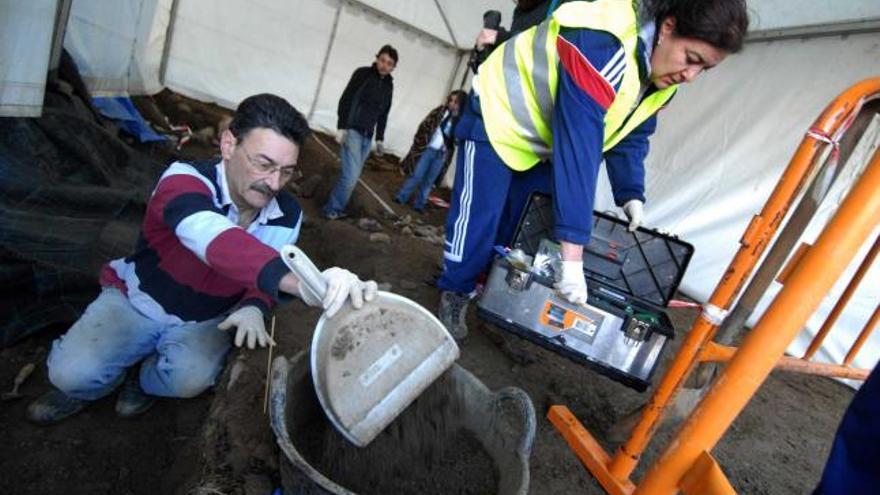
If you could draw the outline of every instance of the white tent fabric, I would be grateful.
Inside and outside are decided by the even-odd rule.
[[[875,33],[849,36],[751,43],[744,50],[683,89],[660,115],[658,131],[652,139],[652,149],[647,161],[646,224],[676,233],[696,246],[696,253],[681,287],[686,294],[705,302],[739,246],[738,240],[753,215],[759,212],[807,130],[828,103],[848,87],[865,78],[880,76],[880,40]],[[824,346],[820,358],[839,363],[880,299],[880,269],[874,266]],[[800,356],[855,270],[853,266],[789,350]],[[869,368],[875,364],[880,350],[880,333],[873,335],[854,363]],[[605,174],[597,198],[597,209],[614,208]],[[804,236],[812,241],[816,234],[812,228]],[[761,303],[763,309],[778,287]]]
[[[57,7],[57,0],[36,0],[27,2],[0,2],[0,115],[13,117],[35,117],[41,114]]]
[[[163,89],[159,79],[159,70],[165,38],[164,29],[168,22],[171,0],[132,0],[113,2],[98,0],[75,0],[72,4],[64,45],[74,58],[85,83],[94,95],[113,96],[123,94],[152,94]]]
[[[336,129],[336,102],[351,74],[357,67],[371,64],[380,46],[391,43],[400,53],[400,62],[394,73],[395,94],[386,132],[386,147],[400,155],[407,150],[418,121],[461,83],[464,70],[464,53],[480,28],[484,10],[510,10],[507,0],[479,0],[464,4],[450,0],[423,1],[389,0],[360,1],[342,0],[253,0],[242,2],[178,1],[173,22],[171,16],[173,0],[126,0],[107,4],[98,0],[77,0],[73,5],[65,46],[73,55],[91,91],[103,95],[154,93],[163,87],[159,80],[163,49],[167,51],[164,85],[184,94],[234,108],[239,100],[257,92],[271,91],[286,98],[309,117],[312,126],[329,132]]]
[[[403,153],[408,148],[414,129],[427,112],[442,101],[451,86],[459,61],[459,51],[406,29],[381,29],[382,17],[357,5],[343,4],[334,30],[337,8],[336,2],[264,0],[259,10],[244,2],[224,3],[222,8],[207,0],[192,0],[180,4],[175,19],[165,81],[168,87],[185,94],[215,101],[230,107],[248,95],[267,91],[281,95],[310,117],[311,126],[328,131],[335,131],[337,102],[352,72],[358,67],[371,64],[380,47],[387,43],[397,48],[400,60],[394,73],[395,91],[385,136],[386,145],[394,152]],[[222,26],[237,25],[235,32],[226,32]],[[330,50],[321,78],[328,46]]]
[[[250,0],[229,2],[198,0],[74,0],[65,46],[71,51],[92,90],[107,93],[153,93],[165,86],[187,95],[233,107],[245,96],[264,91],[279,93],[308,115],[313,128],[335,130],[336,101],[354,68],[371,63],[380,45],[390,43],[400,51],[400,63],[395,73],[395,94],[386,134],[386,145],[397,154],[404,153],[421,118],[462,80],[464,56],[480,27],[485,10],[500,10],[508,26],[513,4],[508,0]],[[738,246],[739,236],[752,215],[759,211],[806,130],[828,102],[857,80],[880,74],[880,39],[875,32],[868,34],[749,43],[744,54],[737,55],[681,92],[663,113],[648,162],[647,224],[676,232],[696,246],[696,256],[682,286],[685,293],[705,301]],[[875,0],[752,0],[753,28],[764,33],[816,25],[832,31],[843,23],[880,23],[880,3]],[[874,268],[824,346],[822,358],[838,362],[878,301],[878,270]],[[839,286],[790,350],[799,353],[840,293]],[[855,362],[859,366],[872,366],[880,348],[880,335],[873,336]],[[39,49],[29,46],[28,73],[39,74]],[[598,191],[597,207],[612,208],[606,183]],[[35,24],[27,30],[28,44],[47,31]],[[24,35],[0,34],[4,51]],[[4,65],[0,105],[5,101],[9,69]],[[34,9],[54,1],[16,2]],[[22,32],[21,21],[0,21]]]
[[[837,0],[753,0],[748,2],[752,11],[751,27],[753,31],[833,24],[857,20],[876,19],[880,16],[880,3],[873,0],[847,0],[844,4]]]

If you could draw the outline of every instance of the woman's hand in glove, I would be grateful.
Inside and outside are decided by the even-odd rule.
[[[585,304],[587,300],[587,286],[583,270],[583,261],[561,261],[561,273],[555,285],[555,287],[562,297],[574,304]]]

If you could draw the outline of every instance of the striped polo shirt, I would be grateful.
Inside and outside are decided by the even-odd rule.
[[[288,192],[282,191],[263,208],[246,230],[238,226],[238,210],[229,193],[224,162],[215,160],[194,163],[174,162],[162,175],[148,202],[141,232],[134,253],[106,264],[101,273],[101,286],[115,286],[124,292],[133,306],[148,318],[170,324],[204,321],[220,316],[237,305],[254,305],[266,314],[277,300],[280,280],[289,271],[278,254],[282,245],[296,243],[302,222],[302,211],[296,199]]]

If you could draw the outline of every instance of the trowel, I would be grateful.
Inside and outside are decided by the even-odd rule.
[[[35,370],[35,365],[32,363],[26,363],[19,371],[14,379],[12,391],[6,392],[0,395],[0,401],[13,400],[24,396],[19,391],[20,387]]]
[[[434,381],[449,368],[459,355],[459,348],[442,323],[429,311],[407,298],[385,291],[379,291],[375,299],[356,310],[349,302],[332,318],[322,315],[315,328],[311,344],[310,366],[317,397],[329,420],[348,441],[360,447],[366,446]],[[327,285],[318,269],[298,247],[289,245],[281,249],[282,259],[302,283],[323,300]]]

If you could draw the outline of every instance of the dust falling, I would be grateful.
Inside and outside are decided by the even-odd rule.
[[[352,445],[328,423],[323,415],[294,434],[295,445],[311,465],[331,480],[356,493],[363,495],[396,493],[443,494],[451,493],[480,495],[495,494],[498,489],[498,473],[491,456],[463,423],[465,405],[461,401],[462,394],[456,391],[457,385],[445,374],[433,384],[373,441],[363,449]]]

